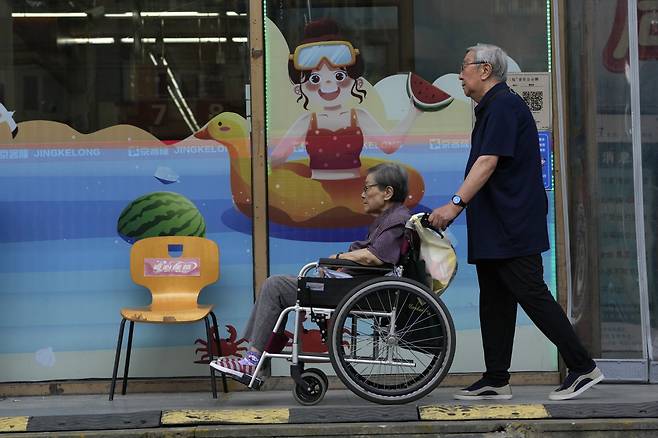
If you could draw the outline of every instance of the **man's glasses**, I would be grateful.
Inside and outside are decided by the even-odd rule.
[[[362,192],[363,193],[367,193],[369,189],[369,188],[374,187],[380,185],[375,183],[376,184],[370,184],[364,185]]]
[[[459,69],[460,73],[461,72],[466,68],[466,66],[470,65],[489,64],[489,62],[483,61],[474,61],[476,62],[461,63]]]

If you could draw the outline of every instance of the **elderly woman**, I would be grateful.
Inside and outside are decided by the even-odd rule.
[[[408,192],[407,174],[398,164],[382,163],[369,169],[361,195],[365,212],[375,217],[364,240],[352,242],[349,247],[348,251],[336,254],[330,257],[353,261],[362,265],[373,266],[388,264],[396,264],[399,260],[405,224],[410,217],[410,212],[403,204]],[[246,357],[239,360],[227,358],[221,358],[212,362],[211,366],[220,371],[239,378],[245,374],[252,375],[260,359],[262,352],[280,350],[287,340],[283,332],[273,335],[272,331],[281,312],[287,307],[294,306],[297,299],[297,277],[276,275],[268,278],[263,285],[247,324],[245,338],[249,340],[251,345]]]

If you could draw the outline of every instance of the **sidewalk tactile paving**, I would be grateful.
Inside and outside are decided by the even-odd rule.
[[[286,407],[279,409],[241,409],[219,410],[171,410],[163,411],[161,421],[163,425],[211,424],[267,424],[288,423],[289,415],[289,411]]]
[[[14,417],[0,417],[0,433],[13,432],[22,432],[26,431],[28,421],[30,417],[24,416],[16,416]]]
[[[543,404],[526,404],[522,405],[504,404],[496,405],[492,404],[490,405],[441,405],[419,406],[420,420],[468,420],[503,419],[535,419],[550,418],[550,415]]]

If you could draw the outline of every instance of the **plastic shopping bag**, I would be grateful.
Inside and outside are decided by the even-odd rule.
[[[438,294],[442,293],[448,286],[456,274],[458,265],[456,253],[448,236],[444,233],[439,233],[422,225],[421,220],[425,213],[419,213],[411,217],[406,226],[416,232],[420,241],[420,245],[419,258],[424,261],[426,272],[432,279],[432,290]]]

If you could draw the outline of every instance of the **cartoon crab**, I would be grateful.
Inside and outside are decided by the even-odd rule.
[[[322,338],[322,333],[320,329],[308,329],[302,326],[301,328],[300,337],[302,351],[309,353],[328,353],[328,348],[327,343]],[[291,347],[292,345],[294,334],[289,331],[285,331],[286,336],[290,339],[286,347]],[[301,319],[302,323],[307,320],[306,312],[303,312]],[[348,329],[344,328],[342,333],[351,334]],[[341,343],[345,346],[349,344],[346,340]]]
[[[246,351],[247,347],[240,346],[248,340],[244,338],[237,340],[237,331],[233,325],[225,325],[226,329],[229,335],[226,339],[220,338],[220,345],[222,356],[233,356],[242,357],[241,351]],[[210,362],[214,356],[218,356],[219,354],[216,347],[215,326],[211,327],[211,340],[212,344],[209,348],[205,339],[199,338],[195,340],[194,344],[202,346],[195,350],[195,355],[201,352],[201,357],[194,363],[199,363],[206,364]]]

